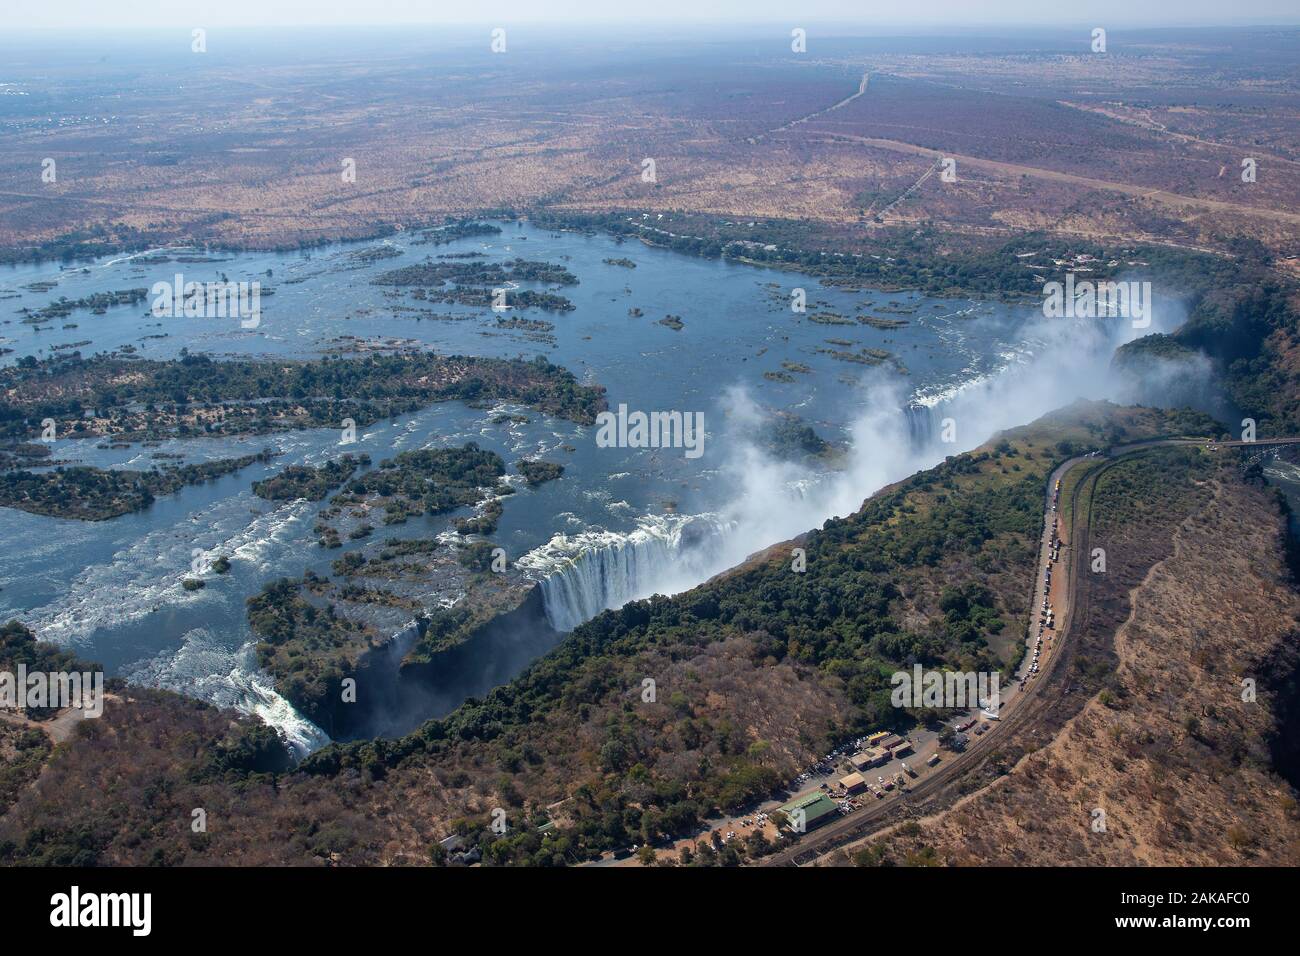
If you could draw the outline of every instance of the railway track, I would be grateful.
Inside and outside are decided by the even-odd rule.
[[[961,788],[967,777],[988,764],[999,752],[998,744],[1038,732],[1044,719],[1060,706],[1071,690],[1071,668],[1077,652],[1078,637],[1091,620],[1091,594],[1088,584],[1092,506],[1097,480],[1112,467],[1131,456],[1159,447],[1186,446],[1245,448],[1300,444],[1300,436],[1252,441],[1209,442],[1193,439],[1159,439],[1111,448],[1101,459],[1082,456],[1070,459],[1048,476],[1047,488],[1082,465],[1088,466],[1073,494],[1069,508],[1070,546],[1067,553],[1067,609],[1062,621],[1058,648],[1048,661],[1039,678],[1031,682],[1017,706],[968,750],[951,758],[903,794],[844,817],[804,836],[797,844],[763,859],[764,866],[806,865],[839,848],[897,823],[938,812],[945,803],[965,795]]]
[[[802,838],[797,844],[765,859],[763,865],[806,865],[851,842],[891,825],[940,811],[945,803],[964,795],[961,788],[967,777],[987,765],[1000,752],[997,744],[1033,734],[1069,694],[1072,686],[1070,676],[1078,645],[1078,637],[1091,620],[1091,595],[1087,580],[1093,498],[1098,479],[1112,467],[1132,455],[1162,446],[1197,445],[1212,447],[1236,447],[1298,444],[1300,437],[1247,442],[1207,442],[1194,440],[1164,439],[1117,447],[1100,459],[1083,456],[1069,460],[1048,477],[1047,486],[1082,465],[1088,467],[1072,495],[1069,512],[1070,542],[1067,573],[1069,587],[1058,647],[1038,679],[1030,683],[1018,705],[970,749],[950,759],[903,795],[842,818]]]
[[[803,837],[796,845],[764,859],[764,865],[804,865],[886,826],[935,812],[943,800],[960,796],[959,787],[968,775],[984,766],[998,754],[997,742],[1008,740],[1032,729],[1058,705],[1068,691],[1069,666],[1074,659],[1078,622],[1088,620],[1087,589],[1078,587],[1078,578],[1084,566],[1079,557],[1088,553],[1088,533],[1078,522],[1080,501],[1086,485],[1089,514],[1095,479],[1116,461],[1105,458],[1102,465],[1084,476],[1070,503],[1071,546],[1067,553],[1070,592],[1057,650],[1051,656],[1040,677],[1030,682],[1017,706],[971,748],[951,758],[902,795],[847,816]],[[1062,479],[1080,464],[1098,461],[1081,456],[1066,463],[1066,467],[1054,471],[1047,479],[1048,488],[1059,474]]]

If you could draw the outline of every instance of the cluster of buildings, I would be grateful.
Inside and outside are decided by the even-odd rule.
[[[876,785],[870,782],[868,772],[915,753],[910,740],[886,731],[879,731],[857,742],[857,751],[847,758],[854,770],[838,780],[838,791],[846,798],[869,790],[878,798],[883,798],[886,791],[903,786],[908,776],[915,777],[918,773],[905,762],[901,762],[902,771],[891,774],[892,780],[878,774]],[[806,832],[830,820],[838,813],[847,813],[858,804],[831,796],[834,790],[823,784],[821,790],[801,795],[780,808],[786,818],[786,828],[796,832]],[[1059,534],[1059,499],[1061,482],[1058,478],[1053,487],[1050,510],[1052,521],[1045,575],[1045,586],[1030,667],[1031,676],[1038,673],[1044,638],[1049,639],[1055,627],[1055,612],[1051,603],[1051,585],[1054,566],[1059,562],[1062,543]],[[964,747],[967,733],[982,734],[989,726],[973,714],[953,726]],[[936,765],[941,758],[936,751],[926,762],[930,767]],[[983,716],[989,720],[997,720],[996,712],[985,711]]]
[[[870,735],[860,742],[861,748],[848,759],[854,770],[838,780],[838,789],[847,797],[870,790],[877,798],[883,798],[884,792],[902,784],[906,779],[903,772],[896,773],[888,780],[878,775],[879,785],[870,783],[865,772],[915,753],[911,741],[889,732],[881,731]],[[857,806],[845,801],[839,802],[824,790],[801,795],[780,808],[786,819],[786,828],[794,832],[806,832],[830,820],[834,814],[848,812]],[[916,771],[902,762],[903,771],[908,775],[917,776]],[[936,753],[928,762],[932,767],[939,759]]]

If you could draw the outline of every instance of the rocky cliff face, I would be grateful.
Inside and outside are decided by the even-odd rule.
[[[540,585],[533,585],[516,607],[466,627],[456,642],[434,649],[423,649],[416,660],[407,653],[427,632],[427,621],[414,622],[383,648],[368,652],[358,664],[358,703],[348,720],[344,739],[381,736],[390,737],[412,732],[430,718],[445,716],[470,697],[477,697],[508,681],[532,661],[543,655],[563,637],[548,624]]]

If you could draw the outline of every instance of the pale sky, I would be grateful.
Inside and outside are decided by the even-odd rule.
[[[1058,0],[934,0],[905,4],[875,0],[635,0],[305,0],[17,0],[0,0],[0,32],[30,28],[89,29],[136,29],[152,27],[196,27],[325,25],[486,24],[536,23],[573,24],[712,21],[721,23],[856,24],[858,35],[868,35],[872,26],[895,31],[910,26],[929,30],[977,25],[1024,25],[1168,26],[1205,24],[1300,23],[1300,3],[1292,0],[1109,0],[1075,3]]]

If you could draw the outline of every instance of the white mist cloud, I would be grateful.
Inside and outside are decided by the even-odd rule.
[[[694,569],[695,582],[743,561],[749,555],[821,525],[827,518],[854,513],[868,497],[887,485],[956,454],[978,447],[999,431],[1025,424],[1078,399],[1154,402],[1165,382],[1145,382],[1136,395],[1133,384],[1110,368],[1114,351],[1120,345],[1151,333],[1172,330],[1184,320],[1180,308],[1157,299],[1150,328],[1137,330],[1125,319],[1032,319],[1023,330],[1024,340],[1043,344],[1031,355],[1022,356],[997,373],[968,383],[930,402],[931,429],[914,430],[904,409],[913,400],[905,379],[880,369],[864,383],[865,410],[852,424],[847,462],[842,471],[819,475],[805,466],[772,458],[757,446],[752,435],[764,414],[744,389],[732,388],[723,398],[730,427],[713,445],[729,457],[724,469],[737,491],[720,513],[729,530],[721,547]],[[955,426],[956,442],[942,443],[939,420],[951,418]],[[685,569],[678,565],[670,575],[679,590]],[[1208,384],[1211,366],[1206,361],[1197,370]],[[1181,366],[1176,374],[1185,380],[1188,366]]]
[[[863,382],[863,412],[851,423],[849,448],[842,469],[829,472],[771,456],[756,440],[769,416],[743,387],[728,388],[721,397],[723,429],[709,435],[709,456],[723,456],[722,472],[733,492],[717,513],[703,516],[646,516],[633,534],[561,536],[525,558],[520,564],[555,571],[543,586],[549,617],[565,630],[603,610],[655,594],[676,594],[739,564],[751,555],[821,526],[828,518],[852,514],[880,488],[984,443],[998,432],[1027,423],[1079,399],[1155,404],[1172,395],[1161,367],[1153,366],[1152,381],[1137,384],[1111,368],[1115,348],[1144,335],[1175,329],[1183,320],[1181,309],[1157,298],[1150,327],[1136,330],[1129,319],[1028,319],[1020,333],[1028,348],[1016,353],[1001,371],[959,385],[945,394],[927,396],[918,409],[907,410],[916,401],[907,380],[880,367]],[[1190,391],[1210,395],[1210,364],[1181,364],[1176,373],[1183,386],[1176,399]],[[956,441],[942,442],[941,420],[953,419]]]

